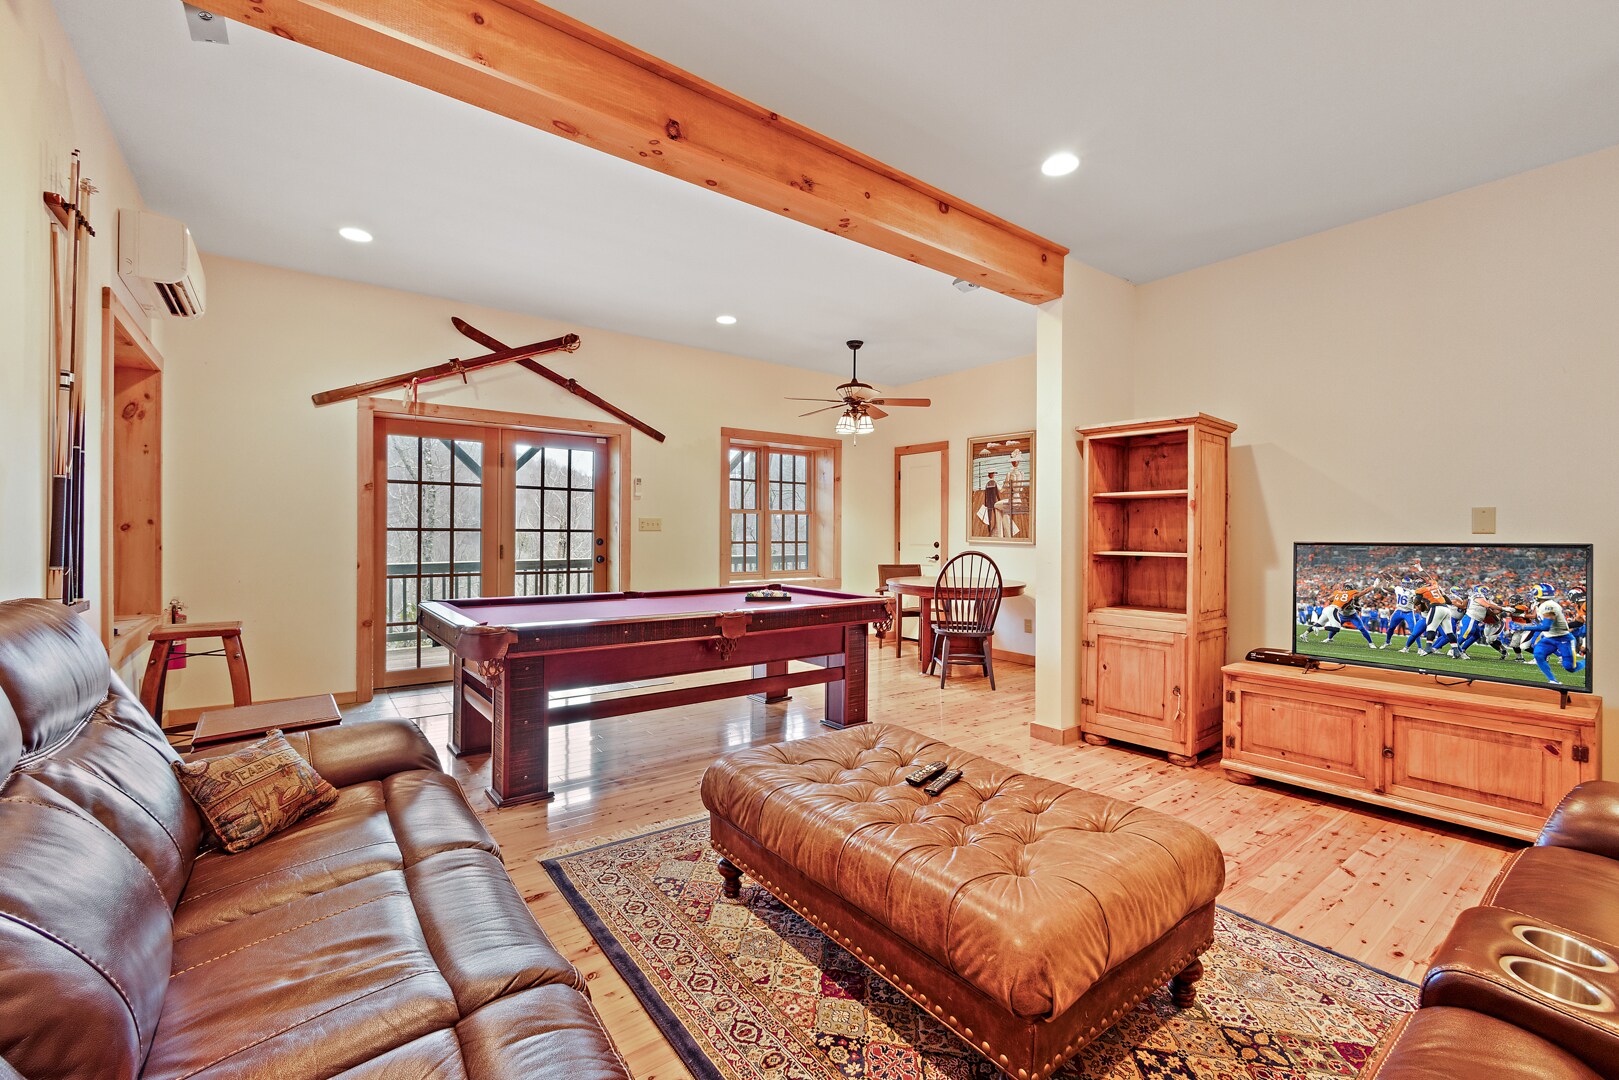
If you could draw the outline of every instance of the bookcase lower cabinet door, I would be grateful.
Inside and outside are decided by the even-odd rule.
[[[1479,712],[1457,714],[1409,709],[1392,709],[1389,715],[1386,738],[1389,751],[1384,789],[1391,798],[1432,805],[1521,827],[1525,836],[1537,833],[1563,796],[1583,779],[1575,729],[1498,720]]]
[[[1081,702],[1081,728],[1089,742],[1098,743],[1114,738],[1183,755],[1189,708],[1185,679],[1187,636],[1183,633],[1093,624],[1091,637],[1085,641],[1085,694]]]

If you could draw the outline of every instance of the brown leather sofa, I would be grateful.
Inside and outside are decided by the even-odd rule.
[[[1580,785],[1563,800],[1533,846],[1516,853],[1485,894],[1484,905],[1462,912],[1422,982],[1421,1006],[1388,1049],[1375,1075],[1380,1080],[1449,1080],[1474,1076],[1505,1080],[1591,1080],[1619,1076],[1619,782],[1595,781]]]
[[[505,872],[497,848],[418,730],[406,722],[348,723],[288,737],[340,792],[338,804],[241,854],[201,853],[199,815],[171,772],[176,757],[156,724],[109,669],[107,655],[82,619],[45,600],[0,602],[0,1078],[222,1078],[565,1077],[569,1080],[627,1080],[628,1074],[585,995],[583,980],[542,934]]]

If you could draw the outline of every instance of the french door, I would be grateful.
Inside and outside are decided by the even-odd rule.
[[[608,585],[608,471],[605,439],[412,418],[382,417],[377,420],[373,474],[384,488],[377,499],[376,610],[371,613],[375,648],[374,683],[381,688],[447,680],[450,676],[449,652],[416,629],[417,610],[421,601],[503,595],[550,595],[604,590]]]

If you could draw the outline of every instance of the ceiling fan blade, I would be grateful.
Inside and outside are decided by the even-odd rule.
[[[886,418],[889,414],[885,411],[869,403],[866,405],[866,414],[876,419]]]
[[[842,399],[811,398],[809,397],[790,397],[784,397],[784,400],[807,401],[818,401],[838,403],[842,404]]]
[[[827,411],[831,411],[835,409],[844,408],[843,404],[840,402],[836,404],[828,406],[824,408],[810,411],[799,415],[801,418]]]
[[[931,400],[927,398],[898,398],[886,397],[872,399],[869,403],[889,406],[912,407],[931,407]]]

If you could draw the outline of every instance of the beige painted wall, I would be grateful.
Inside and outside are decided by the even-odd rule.
[[[947,440],[950,444],[947,555],[954,555],[972,546],[994,559],[1005,577],[1033,584],[1035,551],[1042,534],[1037,522],[1035,545],[983,543],[968,544],[967,438],[1028,430],[1035,427],[1035,359],[1032,355],[987,364],[967,371],[915,382],[892,391],[897,396],[931,398],[931,408],[895,408],[879,425],[877,435],[889,449],[890,461],[894,446]],[[1024,630],[1024,620],[1034,618],[1036,603],[1031,593],[1005,600],[996,625],[995,648],[1033,656],[1034,635]],[[890,476],[887,494],[890,518],[887,533],[891,548],[893,483]],[[857,575],[849,583],[863,589],[872,585]]]
[[[100,601],[100,328],[102,287],[111,284],[140,317],[115,275],[116,208],[142,206],[140,194],[85,79],[49,0],[11,0],[0,6],[0,463],[0,598],[41,595],[45,583],[50,463],[48,419],[54,385],[50,347],[50,246],[48,217],[41,198],[45,190],[65,191],[70,152],[80,149],[85,176],[98,187],[89,214],[98,234],[92,241],[85,381],[90,485],[86,500],[87,590],[93,604]],[[160,348],[162,329],[152,332]]]
[[[1611,493],[1619,412],[1619,148],[1611,148],[1141,287],[1135,346],[1134,411],[1145,416],[1204,409],[1238,423],[1231,456],[1231,654],[1290,641],[1290,544],[1300,540],[1468,541],[1472,506],[1498,507],[1498,541],[1594,542],[1596,688],[1608,690],[1605,774],[1619,777],[1619,639],[1604,617],[1619,618],[1619,502]]]
[[[354,688],[357,407],[346,403],[315,409],[309,394],[480,351],[450,327],[452,313],[514,344],[575,331],[585,339],[581,351],[546,362],[668,434],[663,445],[637,433],[632,439],[631,473],[642,478],[642,499],[629,506],[627,516],[662,518],[661,533],[631,533],[632,587],[646,589],[708,585],[718,581],[720,427],[733,426],[828,436],[833,422],[825,416],[799,420],[803,407],[782,395],[822,396],[840,381],[834,376],[208,255],[209,312],[201,321],[172,327],[166,347],[165,462],[165,565],[169,592],[190,602],[192,619],[240,618],[258,699]],[[843,562],[848,580],[862,588],[891,539],[890,448],[872,438],[843,449]],[[421,388],[423,401],[585,419],[612,419],[529,371],[510,366],[473,376],[468,385],[449,380]],[[174,706],[218,703],[230,697],[221,664],[200,663],[170,678]]]

